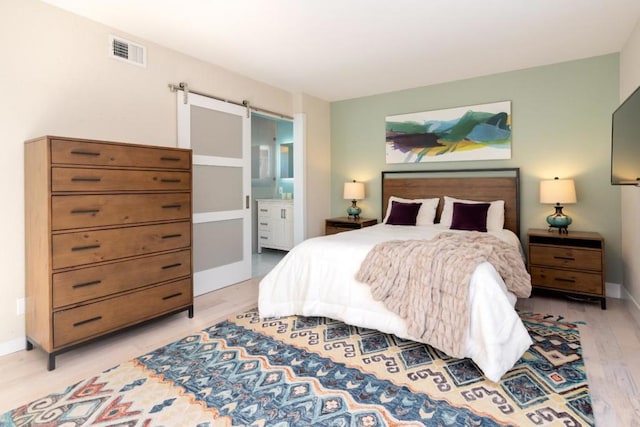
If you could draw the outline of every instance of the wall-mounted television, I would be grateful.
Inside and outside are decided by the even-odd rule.
[[[611,185],[640,185],[640,86],[612,113],[611,163]]]

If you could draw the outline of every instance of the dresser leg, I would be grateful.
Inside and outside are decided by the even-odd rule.
[[[29,340],[30,339],[26,339],[26,347],[25,345],[26,351],[30,351],[33,350],[34,346],[33,345]]]
[[[51,353],[48,354],[48,359],[47,370],[50,371],[54,370],[55,368],[55,354]]]
[[[188,309],[188,316],[189,318],[193,318],[194,316],[194,308],[192,304]]]
[[[606,310],[606,297],[602,297],[601,300],[601,308],[602,310]]]

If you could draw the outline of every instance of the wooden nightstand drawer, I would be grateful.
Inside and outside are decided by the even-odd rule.
[[[600,295],[602,292],[602,278],[600,274],[577,271],[553,269],[551,268],[531,267],[530,275],[531,273],[532,282],[535,286],[540,287],[578,293],[595,294]]]
[[[602,259],[601,252],[587,249],[580,249],[572,247],[542,246],[536,245],[530,245],[530,260],[531,264],[559,267],[583,270],[602,271]]]

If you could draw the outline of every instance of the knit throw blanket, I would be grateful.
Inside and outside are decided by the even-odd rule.
[[[368,253],[356,276],[357,280],[370,285],[373,298],[383,302],[387,308],[407,321],[409,335],[443,351],[453,357],[463,358],[470,315],[468,300],[469,281],[477,265],[485,261],[491,263],[504,280],[508,289],[518,297],[529,297],[531,290],[531,282],[520,253],[516,247],[488,234],[479,232],[459,233],[446,232],[438,235],[432,240],[389,241],[378,244]]]

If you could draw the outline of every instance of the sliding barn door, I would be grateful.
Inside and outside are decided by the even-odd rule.
[[[251,278],[251,219],[250,198],[251,194],[250,123],[246,108],[192,93],[188,94],[186,104],[183,91],[177,91],[178,122],[178,146],[193,149],[193,238],[194,294],[199,295]]]

